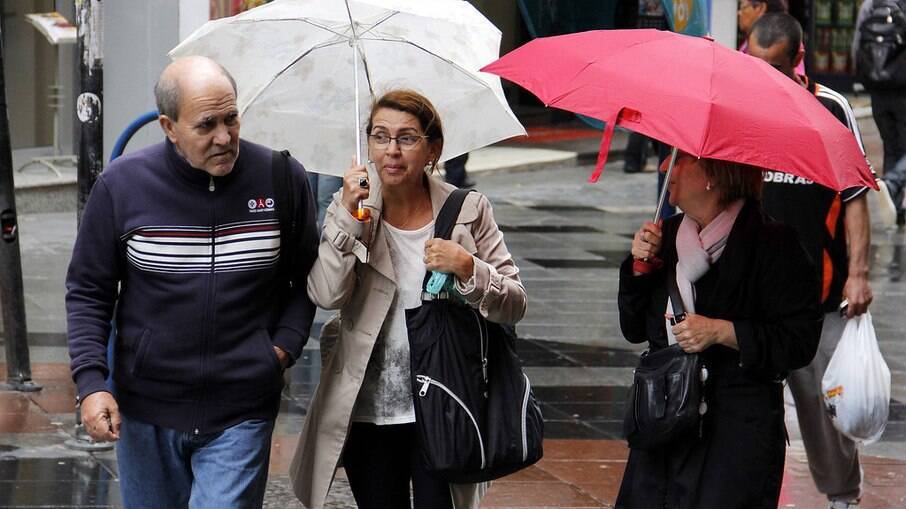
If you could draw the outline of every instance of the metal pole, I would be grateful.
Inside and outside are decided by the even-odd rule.
[[[41,386],[32,381],[28,346],[23,282],[14,189],[10,133],[7,110],[2,39],[2,27],[0,27],[0,301],[2,308],[7,369],[7,385],[14,390],[31,392],[41,390]]]
[[[80,224],[81,216],[93,185],[103,169],[103,125],[102,121],[103,85],[103,21],[101,0],[76,0],[76,14],[78,30],[78,48],[80,64],[80,86],[81,90],[76,102],[77,116],[80,122],[80,131],[77,175],[78,185],[77,218]],[[113,444],[102,442],[95,442],[86,431],[81,421],[80,407],[78,403],[75,410],[75,421],[74,438],[65,442],[66,446],[76,450],[95,451],[112,449]]]
[[[77,116],[80,122],[80,134],[77,175],[78,187],[77,216],[79,220],[93,185],[103,168],[103,125],[102,121],[103,85],[103,19],[102,2],[98,0],[76,0],[76,13],[78,28],[78,49],[80,61],[81,90],[76,102]]]

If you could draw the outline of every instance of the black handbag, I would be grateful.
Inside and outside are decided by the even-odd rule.
[[[630,448],[642,450],[654,450],[683,437],[702,436],[702,416],[708,411],[704,388],[709,374],[700,354],[686,354],[677,343],[662,349],[644,352],[635,371],[624,418],[623,431]],[[667,274],[667,285],[674,313],[674,324],[686,318],[673,271]]]
[[[472,483],[493,480],[524,468],[538,461],[542,455],[543,421],[541,412],[515,350],[515,332],[513,328],[488,321],[477,311],[455,297],[441,292],[436,298],[424,291],[422,306],[406,310],[417,433],[425,469],[436,477],[454,483]],[[435,222],[435,237],[448,240],[468,190],[456,190],[449,196]]]

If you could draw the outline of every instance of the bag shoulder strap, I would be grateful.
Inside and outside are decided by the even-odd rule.
[[[684,306],[678,287],[676,279],[676,270],[675,265],[667,271],[666,280],[667,291],[670,298],[672,308],[675,322],[678,323],[685,319],[685,311]]]
[[[444,203],[435,220],[434,237],[449,240],[465,199],[468,194],[474,190],[471,189],[455,189],[447,198]]]
[[[295,246],[296,228],[296,204],[293,178],[289,166],[290,152],[286,150],[278,151],[274,150],[272,158],[272,184],[278,206],[278,212],[280,225],[281,253],[280,271],[284,274],[290,274],[289,266],[293,257],[293,251]]]
[[[449,240],[465,199],[469,192],[474,191],[471,189],[456,189],[448,196],[440,210],[435,220],[434,237],[446,240]],[[422,286],[423,288],[427,288],[428,283],[432,275],[432,271],[426,271]]]

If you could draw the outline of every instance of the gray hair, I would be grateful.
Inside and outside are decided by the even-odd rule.
[[[178,121],[180,94],[181,91],[178,77],[170,77],[165,71],[160,77],[154,88],[154,92],[157,109],[160,115],[164,115],[170,118],[174,121]],[[229,82],[235,94],[238,98],[237,84],[231,74],[221,65],[215,61],[209,60]]]

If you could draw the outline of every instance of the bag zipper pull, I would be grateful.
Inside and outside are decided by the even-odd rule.
[[[431,379],[429,377],[422,375],[417,375],[415,379],[423,384],[420,389],[418,393],[419,397],[424,397],[426,394],[430,384]]]

